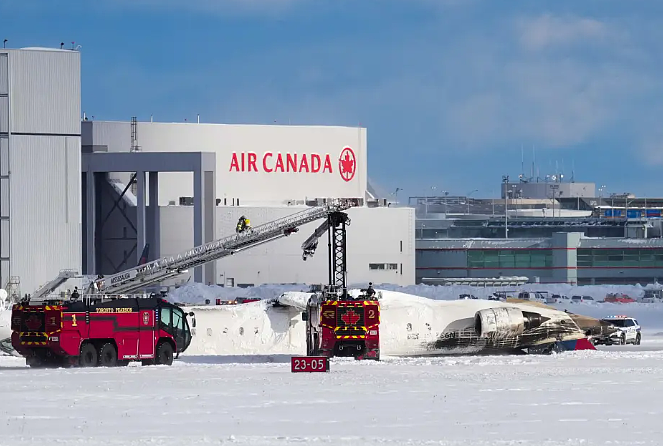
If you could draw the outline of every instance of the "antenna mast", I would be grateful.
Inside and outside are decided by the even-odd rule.
[[[137,142],[137,117],[131,117],[131,141],[130,152],[133,153],[137,152],[141,149]],[[135,196],[137,193],[137,181],[131,183],[131,191]],[[131,178],[136,178],[137,173],[133,171]]]
[[[522,142],[521,145],[521,180],[524,179],[525,175],[524,166],[524,150]]]
[[[136,152],[140,150],[140,146],[137,143],[137,116],[136,118],[135,116],[131,118],[131,144],[130,151],[132,152]]]

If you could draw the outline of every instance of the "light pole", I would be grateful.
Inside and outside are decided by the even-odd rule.
[[[425,206],[426,211],[426,215],[428,218],[428,207],[429,197],[426,197],[426,208]],[[431,186],[431,197],[433,197],[436,189],[436,186]]]
[[[554,219],[555,213],[555,191],[559,189],[559,185],[555,184],[549,186],[552,192],[552,202],[551,200],[552,206],[552,216]]]
[[[503,175],[502,177],[502,181],[504,185],[504,200],[505,208],[504,206],[505,212],[505,238],[509,239],[508,238],[508,192],[509,176],[507,175]]]
[[[599,204],[598,202],[599,208],[599,218],[602,218],[603,214],[602,209],[602,201],[603,191],[606,190],[607,186],[605,185],[601,185],[599,188]]]
[[[398,200],[398,192],[403,190],[404,189],[398,187],[394,190],[396,191],[392,194],[395,196],[395,200],[397,207],[399,203]]]
[[[478,192],[478,189],[476,189],[471,191],[466,195],[467,207],[467,214],[470,214],[470,197],[472,193],[477,192]]]
[[[629,204],[633,202],[636,199],[633,199],[629,201],[628,199],[628,195],[625,195],[625,218],[627,222],[628,220],[628,208]]]

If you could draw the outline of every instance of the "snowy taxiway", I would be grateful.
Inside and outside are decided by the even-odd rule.
[[[334,359],[329,373],[292,375],[287,355],[241,356],[184,356],[171,367],[143,367],[45,370],[24,368],[22,358],[0,357],[0,444],[5,445],[172,445],[216,444],[251,445],[526,445],[662,445],[663,343],[651,339],[640,346],[617,346],[595,351],[569,352],[551,356],[408,358],[385,358],[381,363]]]

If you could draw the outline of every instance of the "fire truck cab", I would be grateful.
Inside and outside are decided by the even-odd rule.
[[[379,332],[380,314],[380,307],[376,295],[369,296],[363,292],[354,299],[338,287],[330,286],[325,286],[308,300],[306,311],[302,313],[302,318],[306,323],[307,347],[307,356],[346,357],[353,357],[358,360],[367,359],[380,360]]]
[[[26,358],[27,366],[54,366],[77,365],[85,367],[126,365],[131,361],[142,361],[144,365],[157,364],[171,365],[175,356],[185,351],[191,342],[191,330],[186,316],[193,316],[192,324],[195,328],[195,318],[193,313],[186,313],[179,307],[158,296],[132,297],[87,296],[74,300],[46,300],[34,303],[24,301],[13,306],[11,319],[12,345],[17,352]]]

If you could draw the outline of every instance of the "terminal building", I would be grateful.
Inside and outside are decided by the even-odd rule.
[[[353,198],[359,206],[347,211],[352,223],[348,228],[348,282],[411,284],[415,281],[414,209],[393,207],[371,189],[367,166],[368,141],[366,128],[344,127],[141,122],[134,118],[125,122],[103,122],[88,120],[81,111],[81,78],[80,51],[40,48],[0,49],[0,281],[4,289],[20,287],[22,294],[31,292],[66,268],[89,275],[112,274],[136,265],[146,244],[149,249],[149,260],[177,253],[234,233],[238,218],[246,216],[254,227],[336,198]],[[290,236],[199,267],[166,285],[192,281],[229,286],[248,286],[266,283],[327,283],[328,244],[322,241],[314,257],[303,262],[301,244],[321,222],[312,222]]]
[[[417,283],[442,284],[468,279],[485,280],[501,277],[527,277],[530,282],[579,284],[643,284],[656,282],[663,278],[663,223],[661,217],[663,199],[638,198],[629,193],[604,195],[605,185],[598,188],[592,183],[564,183],[561,175],[550,175],[546,181],[524,181],[513,183],[504,178],[501,198],[480,199],[465,196],[411,197],[410,203],[416,210]]]

